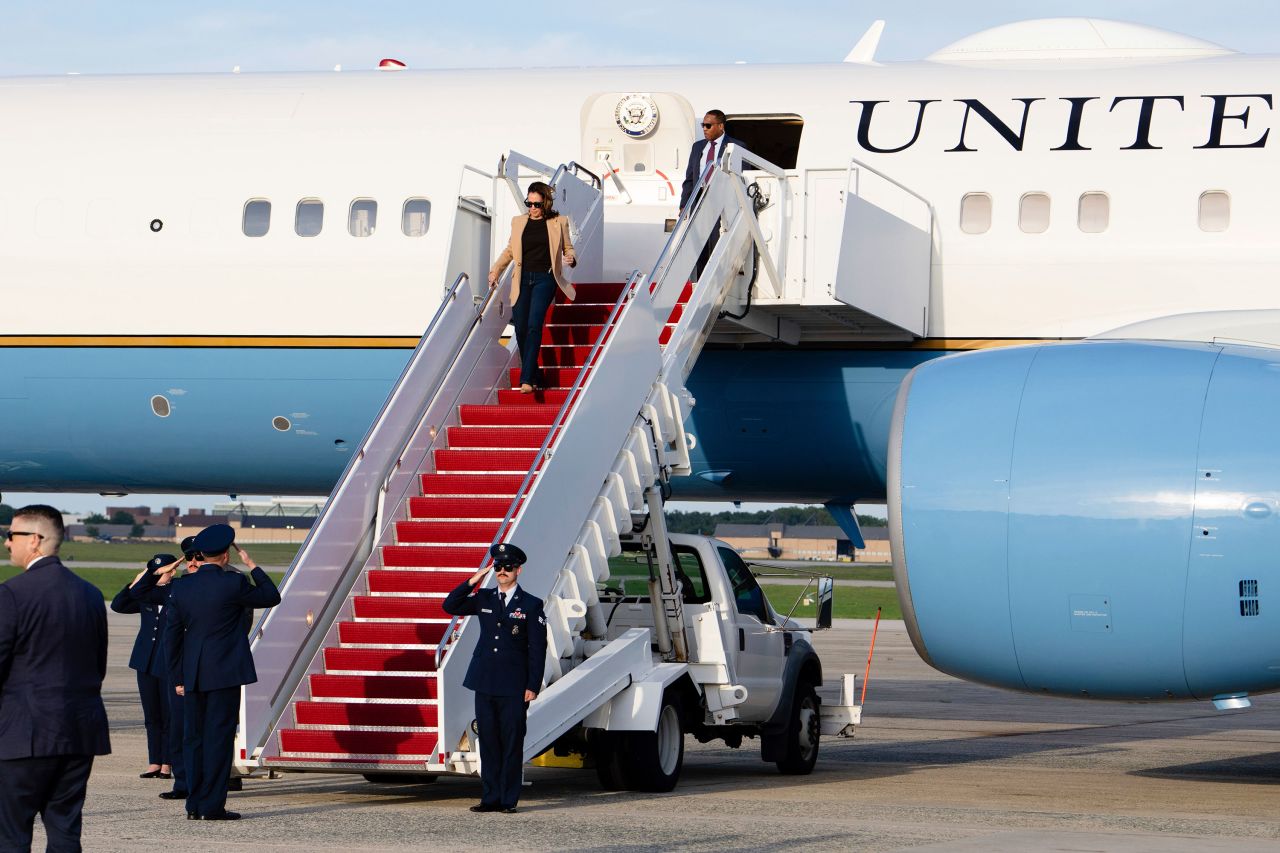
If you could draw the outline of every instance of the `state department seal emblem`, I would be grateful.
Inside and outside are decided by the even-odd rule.
[[[649,135],[656,128],[659,118],[658,106],[648,94],[634,93],[624,96],[615,107],[615,121],[619,128],[629,136],[639,138]]]

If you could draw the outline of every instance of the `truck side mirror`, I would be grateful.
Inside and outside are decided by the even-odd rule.
[[[818,582],[818,592],[815,630],[829,629],[832,625],[834,579],[830,577],[819,577]]]

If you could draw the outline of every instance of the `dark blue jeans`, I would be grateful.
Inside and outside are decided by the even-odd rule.
[[[558,287],[551,272],[536,273],[524,272],[521,276],[519,297],[512,308],[512,323],[514,327],[521,361],[520,383],[538,386],[541,382],[541,374],[538,364],[538,358],[546,317]]]

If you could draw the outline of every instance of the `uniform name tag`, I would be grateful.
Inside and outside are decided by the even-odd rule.
[[[489,614],[493,613],[493,610],[489,608],[481,608],[480,611],[481,613],[485,613]]]

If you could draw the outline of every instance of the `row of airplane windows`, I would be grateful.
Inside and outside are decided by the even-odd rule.
[[[377,228],[378,204],[376,200],[358,197],[349,204],[346,230],[354,237],[369,237]],[[297,202],[294,219],[294,231],[299,237],[314,237],[321,233],[324,223],[324,202],[317,198],[304,198]],[[403,236],[420,237],[426,235],[430,222],[431,202],[425,198],[408,198],[403,204],[401,214],[401,229]],[[265,199],[250,199],[244,206],[242,221],[242,233],[249,237],[263,237],[271,229],[272,201]]]
[[[1107,230],[1109,223],[1110,205],[1109,196],[1103,192],[1086,192],[1080,195],[1077,206],[1076,225],[1082,233],[1101,233]],[[1230,220],[1230,196],[1226,191],[1205,191],[1200,195],[1198,205],[1198,227],[1204,232],[1221,232],[1227,230]],[[991,228],[993,200],[990,194],[978,192],[963,195],[960,208],[960,229],[967,234],[984,234]],[[1028,192],[1021,197],[1018,212],[1018,225],[1022,232],[1032,234],[1044,233],[1050,226],[1050,196],[1043,192]]]

